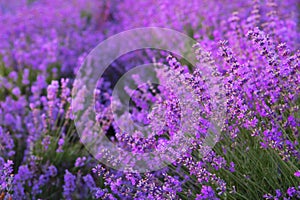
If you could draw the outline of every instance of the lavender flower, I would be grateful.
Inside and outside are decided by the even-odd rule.
[[[298,171],[293,174],[297,177],[300,177],[300,171]]]
[[[112,0],[108,1],[86,0],[63,1],[59,0],[23,1],[11,0],[0,5],[0,199],[138,199],[239,199],[243,197],[251,199],[300,199],[299,170],[300,151],[299,128],[300,59],[299,0],[280,1],[276,0],[240,0],[208,1],[204,0],[176,1],[166,0],[158,1]],[[74,79],[90,50],[99,42],[121,31],[147,26],[156,26],[174,29],[196,39],[195,49],[186,49],[195,52],[196,66],[192,66],[182,58],[161,51],[145,50],[122,56],[112,63],[106,79],[102,78],[97,85],[93,96],[95,116],[103,135],[108,137],[117,146],[138,156],[156,149],[162,150],[169,145],[178,146],[182,145],[176,138],[183,121],[182,106],[175,95],[176,91],[149,83],[134,90],[129,83],[124,92],[131,95],[130,111],[133,121],[141,125],[152,125],[153,131],[148,138],[138,132],[124,131],[119,128],[110,109],[112,92],[119,76],[138,64],[154,62],[158,65],[168,65],[168,72],[173,73],[198,96],[192,107],[197,114],[192,124],[197,128],[193,131],[187,130],[191,146],[174,162],[160,170],[143,174],[117,171],[96,162],[80,141],[75,125],[73,113],[83,111],[84,99],[80,99],[70,108],[72,90],[79,90],[83,93],[85,88],[79,83],[73,85]],[[202,156],[203,138],[210,134],[211,118],[219,120],[215,111],[216,104],[224,103],[213,97],[223,97],[226,114],[224,118],[225,124],[220,127],[221,135],[212,151]],[[163,85],[174,86],[174,81],[157,70],[155,76]],[[138,165],[129,160],[126,153],[119,158],[134,169]],[[224,94],[211,93],[209,85],[221,85],[216,90],[224,89]],[[92,141],[90,123],[86,123],[84,136]],[[132,76],[132,83],[137,86],[142,82],[143,76]],[[103,152],[100,156],[114,160],[109,152]],[[203,70],[209,71],[212,78],[204,77]],[[187,96],[186,104],[195,100]],[[178,40],[178,47],[187,46]],[[154,162],[149,164],[155,166],[160,163]],[[152,105],[157,107],[149,111]]]
[[[202,186],[201,193],[202,194],[197,195],[196,200],[208,199],[217,200],[220,198],[216,198],[214,191],[210,186],[204,186],[206,185]]]
[[[13,162],[10,160],[9,159],[6,163],[0,156],[0,187],[0,191],[5,192],[5,191],[9,191],[10,189],[13,177],[13,173],[12,175],[13,169]]]
[[[77,158],[75,163],[75,167],[80,167],[84,166],[86,159],[86,157],[81,157],[83,158],[80,157],[78,158]]]
[[[64,190],[63,194],[66,199],[72,199],[72,194],[76,189],[76,177],[67,170],[65,171],[64,180],[64,184],[63,188]]]

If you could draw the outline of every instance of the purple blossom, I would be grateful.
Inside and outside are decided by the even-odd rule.
[[[178,1],[163,0],[158,2],[149,1],[121,0],[104,1],[90,0],[63,1],[59,0],[21,1],[11,0],[0,4],[0,199],[42,199],[46,198],[85,199],[193,199],[235,199],[252,194],[249,198],[284,199],[300,199],[299,170],[299,86],[300,45],[299,40],[299,8],[297,0],[282,1],[276,0],[252,1],[225,0],[221,2],[200,0]],[[198,112],[192,125],[196,127],[196,131],[188,131],[191,146],[170,165],[160,170],[143,174],[117,171],[99,163],[86,151],[78,136],[78,131],[74,125],[75,113],[84,112],[84,99],[79,99],[70,107],[72,90],[80,90],[79,95],[83,95],[85,86],[73,84],[74,79],[90,50],[99,42],[119,32],[133,28],[155,26],[174,29],[196,39],[195,49],[186,49],[190,52],[195,51],[196,65],[186,64],[184,60],[167,52],[147,50],[125,55],[113,62],[107,78],[101,78],[93,95],[95,117],[101,128],[101,132],[120,148],[126,150],[114,164],[118,165],[120,159],[136,170],[138,165],[128,158],[128,152],[136,155],[149,153],[154,149],[163,150],[169,146],[181,146],[180,140],[176,140],[182,121],[182,107],[174,91],[148,83],[140,87],[144,76],[132,76],[132,83],[139,86],[136,90],[129,85],[123,90],[132,97],[130,109],[132,120],[140,125],[152,125],[153,130],[149,137],[142,137],[142,133],[120,130],[110,109],[111,95],[118,77],[139,64],[152,62],[167,65],[168,72],[176,74],[198,97],[192,109]],[[208,135],[213,124],[210,119],[214,122],[224,119],[225,123],[220,129],[221,135],[215,148],[202,156],[204,138]],[[224,92],[225,116],[214,115],[217,102],[209,89],[209,85],[215,85],[215,78]],[[245,174],[245,170],[257,167],[267,171],[271,170],[279,171],[262,184],[258,184],[263,178],[261,174]],[[174,82],[157,71],[156,78],[164,85],[174,86]],[[85,137],[94,141],[90,128],[90,123],[85,123]],[[257,154],[257,165],[249,166],[249,159]],[[259,189],[248,192],[245,184],[252,184]],[[104,152],[99,156],[114,160],[109,152]],[[260,155],[265,155],[266,162],[259,161]],[[208,70],[211,77],[204,77],[204,70]],[[178,40],[178,48],[187,46]],[[186,102],[194,100],[187,96]],[[151,105],[157,106],[150,112]],[[153,161],[152,166],[161,164]],[[271,190],[275,185],[281,188]]]
[[[297,177],[300,177],[300,171],[297,171],[293,174]]]
[[[52,165],[48,167],[47,171],[47,175],[51,177],[55,177],[57,174],[57,168],[53,165]]]
[[[4,191],[9,190],[10,185],[12,181],[13,176],[12,171],[13,173],[13,161],[9,160],[8,159],[6,163],[0,156],[0,187],[0,191]]]
[[[196,198],[196,200],[209,199],[213,200],[217,200],[220,199],[216,197],[215,194],[214,190],[209,186],[207,186],[203,185],[201,190],[201,194],[198,194]]]
[[[88,175],[84,176],[83,179],[85,183],[86,185],[87,183],[87,186],[91,192],[92,191],[96,188],[96,185],[93,178],[89,173]]]
[[[230,169],[229,167],[230,172],[233,172],[231,173],[235,172],[235,166],[234,162],[230,162]]]
[[[64,183],[63,190],[64,190],[63,194],[66,199],[72,199],[72,195],[73,193],[76,189],[76,176],[75,176],[67,170],[65,172],[64,179]]]
[[[296,191],[295,187],[290,187],[289,189],[288,187],[287,193],[289,197],[293,197],[296,193]]]
[[[86,157],[81,157],[83,158],[80,157],[78,158],[77,158],[75,163],[75,167],[81,167],[85,165]]]

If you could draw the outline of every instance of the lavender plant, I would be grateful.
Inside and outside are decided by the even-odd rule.
[[[247,1],[174,1],[164,0],[159,2],[123,0],[93,1],[78,0],[66,1],[56,0],[14,1],[0,3],[0,47],[0,199],[182,199],[300,199],[300,143],[299,135],[300,115],[299,108],[300,98],[299,1],[259,0]],[[199,42],[190,50],[196,53],[197,63],[194,67],[182,57],[164,51],[142,50],[125,55],[112,63],[104,78],[99,81],[94,91],[95,109],[95,119],[101,128],[101,132],[115,145],[137,155],[161,148],[173,141],[175,146],[181,146],[180,140],[176,140],[183,113],[174,90],[150,83],[140,86],[142,76],[133,76],[131,83],[139,88],[133,89],[128,85],[123,91],[131,97],[129,108],[133,121],[139,124],[152,126],[153,132],[147,137],[141,137],[141,133],[124,131],[118,125],[110,108],[116,79],[137,64],[155,62],[156,66],[165,65],[169,74],[174,74],[197,98],[187,97],[186,102],[192,101],[196,115],[192,124],[195,130],[189,133],[191,146],[178,158],[159,170],[142,173],[131,171],[119,171],[99,162],[86,148],[78,134],[74,120],[74,114],[82,109],[82,102],[76,102],[76,107],[71,107],[72,90],[81,90],[84,86],[73,84],[75,76],[90,50],[99,42],[121,31],[144,26],[155,26],[171,28],[186,34]],[[217,103],[208,87],[216,80],[224,94],[226,115],[216,145],[208,152],[203,154],[204,138],[209,134]],[[178,87],[175,82],[158,70],[153,76],[168,86]],[[123,161],[135,168],[137,164],[123,156]],[[209,67],[212,80],[202,74]],[[88,131],[86,137],[93,139]],[[84,125],[89,131],[89,124]],[[103,154],[109,159],[110,154]],[[153,104],[157,106],[150,111]]]

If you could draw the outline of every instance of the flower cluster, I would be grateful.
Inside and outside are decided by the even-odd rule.
[[[151,1],[115,0],[102,1],[92,0],[49,0],[21,1],[14,0],[0,4],[0,199],[204,199],[300,199],[300,193],[300,109],[300,60],[299,1],[259,0],[234,1],[178,0],[163,0],[155,3]],[[124,154],[113,157],[111,151],[103,151],[94,157],[85,148],[83,140],[94,141],[92,123],[81,124],[84,128],[84,134],[80,135],[75,122],[75,113],[82,113],[81,117],[90,117],[84,109],[84,99],[77,98],[72,102],[71,91],[78,91],[79,96],[83,96],[86,87],[74,81],[79,68],[91,49],[99,42],[116,33],[133,28],[155,26],[171,28],[186,34],[198,42],[190,52],[195,52],[197,64],[193,66],[183,58],[163,51],[145,50],[133,52],[116,59],[105,73],[106,77],[99,80],[93,93],[95,120],[111,143],[124,150]],[[151,63],[154,59],[157,70],[152,74],[133,75],[123,92],[130,97],[129,110],[132,121],[140,126],[151,127],[152,132],[146,136],[140,131],[119,128],[129,126],[115,119],[119,111],[111,112],[113,89],[121,75],[141,63]],[[137,173],[140,167],[153,167],[161,165],[161,160],[140,156],[155,151],[168,152],[171,156],[163,158],[168,164],[155,171]],[[119,171],[97,162],[97,156],[114,161],[114,167],[122,163],[129,166],[127,170]],[[149,83],[141,85],[143,78],[152,76],[163,85]],[[211,150],[208,146],[207,137],[216,144]],[[181,151],[176,148],[183,146],[183,142],[187,142],[189,147]],[[219,130],[220,135],[209,137],[214,130]],[[178,40],[179,47],[187,45]],[[185,95],[179,99],[178,94]],[[189,139],[184,141],[182,135]],[[137,159],[131,160],[130,155]],[[122,104],[122,99],[116,103]]]

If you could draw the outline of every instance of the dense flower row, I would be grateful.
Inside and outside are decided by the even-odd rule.
[[[70,1],[54,0],[34,1],[12,1],[1,7],[0,16],[0,162],[0,199],[181,199],[300,199],[300,128],[300,60],[299,1],[256,0],[250,1],[208,1],[204,0],[178,1],[163,0],[158,2],[125,0],[97,1],[74,0]],[[114,83],[120,75],[137,64],[150,62],[155,58],[158,63],[168,65],[168,74],[174,74],[198,98],[187,97],[186,101],[194,106],[196,116],[191,123],[195,129],[190,134],[190,148],[171,164],[155,172],[138,173],[117,171],[97,162],[80,141],[74,123],[74,113],[83,109],[82,102],[76,102],[75,111],[71,107],[71,89],[84,92],[82,85],[72,85],[78,68],[88,53],[97,43],[110,36],[121,31],[144,26],[168,27],[185,33],[199,42],[189,51],[194,51],[197,57],[197,65],[193,66],[175,55],[166,56],[166,52],[142,51],[123,56],[113,63],[107,79],[101,79],[94,93],[96,118],[106,136],[120,147],[138,155],[156,148],[162,149],[169,144],[180,146],[178,135],[182,112],[174,91],[150,83],[135,91],[128,86],[125,90],[131,97],[130,111],[135,122],[145,124],[152,122],[154,134],[142,139],[139,133],[131,133],[121,130],[110,112],[110,100]],[[209,133],[212,119],[221,117],[214,112],[218,103],[224,103],[225,111],[222,127],[222,133],[213,149],[202,156],[204,139]],[[215,82],[202,74],[209,65],[211,69],[210,74],[216,80],[224,94],[210,94],[209,86]],[[170,77],[165,77],[158,70],[154,76],[168,86],[179,87]],[[224,95],[225,102],[215,102],[215,95]],[[131,78],[137,86],[142,78],[136,76]],[[149,117],[149,109],[152,104],[158,104]],[[109,152],[103,152],[102,156],[111,159]]]

